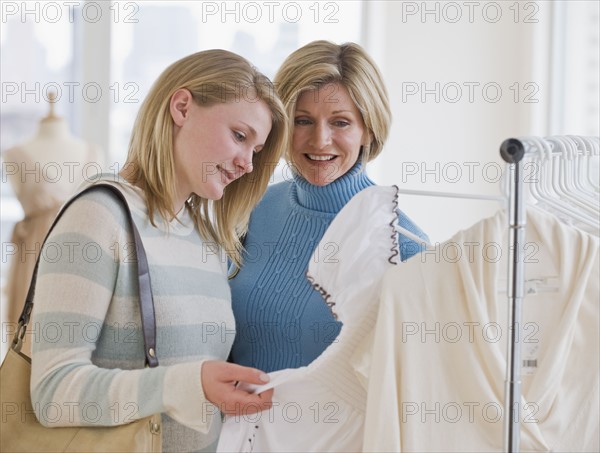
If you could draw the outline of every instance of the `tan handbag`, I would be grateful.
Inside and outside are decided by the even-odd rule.
[[[161,416],[157,414],[123,425],[108,427],[68,427],[46,428],[39,423],[33,410],[30,393],[31,359],[20,352],[23,340],[33,306],[33,299],[39,259],[38,257],[24,307],[19,320],[18,328],[10,348],[0,368],[0,400],[1,404],[0,437],[0,452],[15,452],[158,452],[162,451]],[[132,227],[138,260],[139,297],[146,358],[146,366],[153,367],[159,366],[155,351],[156,334],[154,308],[147,260],[141,239],[133,221],[125,198],[117,188],[108,184],[96,184],[81,192],[67,202],[52,224],[46,239],[62,214],[69,205],[82,194],[100,188],[109,190],[119,198],[123,205]]]

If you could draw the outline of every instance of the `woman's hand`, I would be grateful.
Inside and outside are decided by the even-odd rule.
[[[273,388],[259,394],[253,394],[238,387],[238,382],[260,385],[269,382],[269,376],[257,369],[221,361],[207,361],[202,364],[201,380],[206,398],[224,413],[230,415],[244,415],[251,414],[271,408],[272,402]]]

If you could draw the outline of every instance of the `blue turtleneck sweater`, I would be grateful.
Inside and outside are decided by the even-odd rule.
[[[308,365],[335,340],[342,324],[335,320],[321,296],[305,278],[311,255],[335,216],[356,193],[374,184],[358,163],[346,174],[326,186],[314,186],[300,176],[294,174],[294,179],[270,186],[262,200],[253,211],[244,244],[246,251],[240,271],[230,282],[232,291],[232,302],[236,325],[236,334],[230,358],[235,363],[258,368],[266,372]],[[420,246],[400,234],[401,259],[405,260],[417,252]],[[422,238],[428,237],[400,211],[400,225]],[[320,252],[323,259],[336,250],[325,247]]]

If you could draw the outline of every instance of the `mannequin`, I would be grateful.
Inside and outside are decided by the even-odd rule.
[[[7,257],[11,261],[2,304],[2,321],[12,328],[6,332],[14,330],[23,306],[35,263],[47,231],[59,208],[75,191],[84,179],[93,177],[103,166],[102,152],[99,146],[91,144],[71,135],[68,124],[65,119],[55,114],[54,109],[55,97],[54,93],[49,93],[50,106],[48,115],[41,120],[36,135],[24,143],[5,150],[2,155],[6,176],[23,208],[24,218],[15,225],[11,240],[13,247]],[[30,349],[30,341],[35,339],[28,333],[24,340],[24,352],[28,353]]]

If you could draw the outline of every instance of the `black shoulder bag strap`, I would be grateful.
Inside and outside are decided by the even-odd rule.
[[[148,367],[158,367],[158,360],[156,356],[156,329],[154,305],[150,279],[149,268],[145,251],[141,238],[133,220],[129,206],[122,192],[113,185],[100,183],[89,187],[80,192],[66,202],[57,215],[48,231],[41,249],[47,240],[51,232],[67,208],[77,199],[84,194],[96,190],[107,190],[117,197],[123,206],[132,229],[135,242],[139,287],[139,300],[145,351],[145,360]],[[41,255],[41,251],[35,265],[25,304],[19,319],[17,331],[13,339],[11,346],[18,354],[20,351],[33,308],[33,302],[35,291],[35,284]]]

